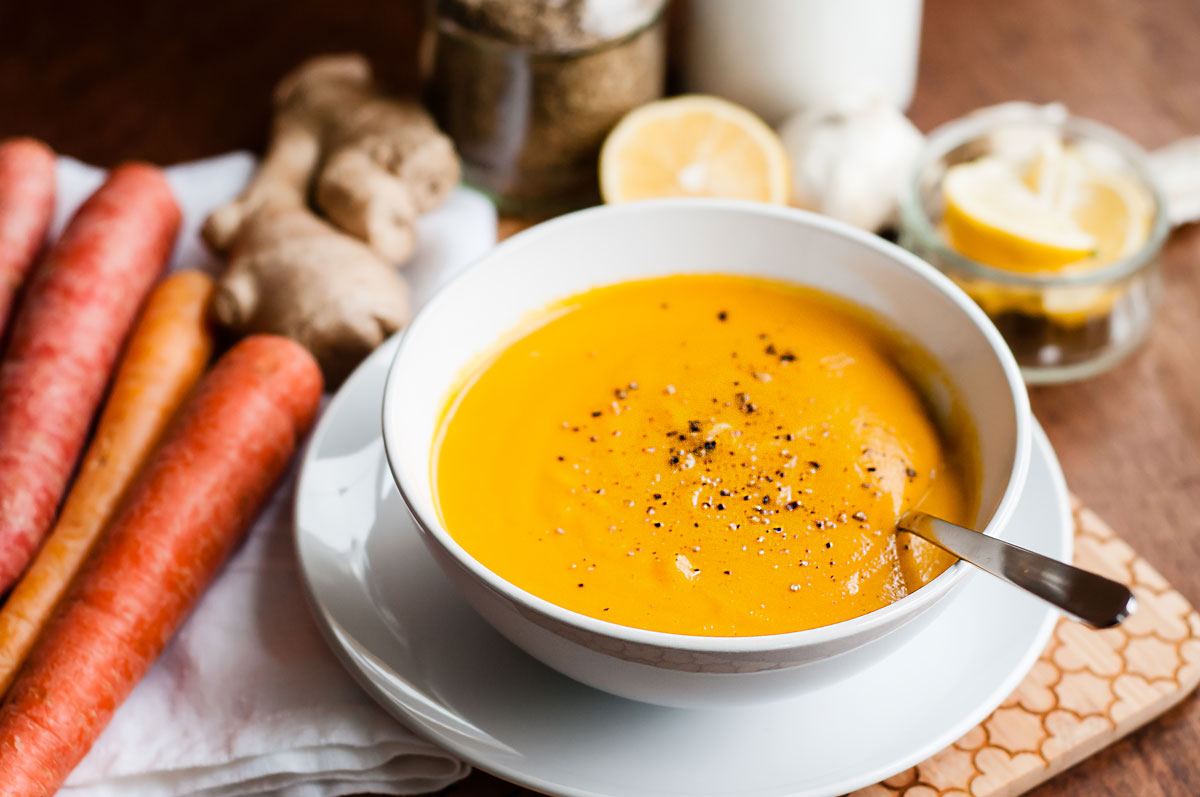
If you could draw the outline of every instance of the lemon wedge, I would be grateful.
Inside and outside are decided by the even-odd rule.
[[[1150,192],[1114,163],[1110,152],[1053,141],[1047,142],[1025,166],[990,156],[949,169],[943,184],[946,207],[944,228],[950,244],[964,255],[1000,268],[1025,272],[1085,273],[1135,253],[1148,240],[1155,210]],[[1044,316],[1064,326],[1077,326],[1108,312],[1121,294],[1120,287],[1103,283],[1050,285],[1038,288],[1012,286],[984,280],[967,280],[962,287],[991,315],[1012,311]]]
[[[627,114],[608,135],[600,156],[600,186],[605,203],[664,197],[715,197],[745,199],[785,205],[789,195],[790,170],[783,144],[769,126],[751,112],[726,100],[704,95],[690,95],[652,102]]]
[[[1032,190],[1012,164],[994,157],[984,157],[977,160],[953,166],[946,173],[943,189],[946,207],[944,222],[951,247],[969,258],[1000,268],[1022,272],[1053,271],[1092,256],[1097,250],[1097,238],[1078,224],[1067,208],[1055,205],[1050,198]]]

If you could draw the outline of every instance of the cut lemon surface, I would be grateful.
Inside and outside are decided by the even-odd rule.
[[[1052,271],[1090,257],[1096,252],[1097,239],[1078,224],[1067,208],[1057,207],[1048,198],[1033,191],[1011,163],[992,157],[985,157],[949,168],[943,182],[943,189],[946,206],[944,222],[950,245],[960,253],[974,260],[1000,268],[1018,271]]]
[[[1131,177],[1113,165],[1105,152],[1093,152],[1056,142],[1053,146],[1046,146],[1032,162],[1025,176],[1025,183],[1053,207],[1066,209],[1078,227],[1095,237],[1096,245],[1092,266],[1103,265],[1134,253],[1143,245],[1149,234],[1154,211],[1148,192]]]
[[[1080,227],[1094,236],[1097,242],[1096,258],[1099,264],[1109,263],[1132,254],[1142,247],[1149,236],[1153,218],[1153,206],[1144,189],[1129,177],[1118,173],[1106,173],[1083,179],[1072,207],[1072,216]]]
[[[652,102],[627,114],[610,133],[603,146],[600,161],[601,195],[607,203],[666,197],[714,197],[743,199],[785,204],[789,195],[790,172],[786,153],[778,137],[762,120],[742,107],[716,97],[693,95]]]

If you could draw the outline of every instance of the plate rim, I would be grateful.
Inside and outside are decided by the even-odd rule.
[[[328,403],[305,446],[298,471],[293,506],[293,537],[305,601],[326,643],[352,678],[378,705],[417,736],[482,771],[523,788],[564,797],[609,797],[606,793],[548,781],[535,774],[492,761],[486,761],[467,745],[459,744],[452,736],[439,734],[415,712],[386,692],[360,662],[359,657],[372,655],[368,647],[343,631],[317,595],[304,552],[300,507],[305,479],[319,441],[323,439],[326,425],[349,394],[371,368],[380,368],[385,379],[391,351],[399,344],[399,332],[376,349],[360,364]],[[795,795],[842,794],[879,782],[920,763],[953,743],[991,714],[1017,687],[1043,653],[1061,613],[1046,605],[1033,640],[1015,667],[987,693],[987,697],[946,730],[926,741],[900,760],[815,788],[790,793]],[[1059,460],[1040,422],[1033,417],[1031,454],[1042,457],[1051,474],[1051,490],[1059,500],[1064,549],[1069,561],[1074,551],[1070,498]],[[419,691],[416,685],[405,679],[409,686]],[[1032,466],[1026,474],[1027,480],[1032,474]],[[753,796],[753,790],[739,793]]]

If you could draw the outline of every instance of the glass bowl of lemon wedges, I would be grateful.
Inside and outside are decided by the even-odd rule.
[[[1055,105],[968,116],[932,132],[900,201],[900,242],[947,274],[981,306],[1005,337],[1029,383],[1058,383],[1090,377],[1114,366],[1145,340],[1160,297],[1158,258],[1169,228],[1163,197],[1138,146],[1104,124],[1071,116]]]

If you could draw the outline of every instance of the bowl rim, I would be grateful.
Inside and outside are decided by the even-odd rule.
[[[401,446],[399,432],[387,408],[406,381],[400,366],[422,327],[497,256],[511,254],[576,225],[590,223],[591,217],[633,215],[666,211],[703,210],[773,217],[837,235],[873,250],[917,274],[952,301],[979,328],[1005,374],[1015,415],[1016,441],[1012,467],[1000,501],[982,533],[999,537],[1015,509],[1027,477],[1031,448],[1031,410],[1018,365],[1002,337],[985,313],[948,277],[912,253],[873,234],[828,217],[795,208],[742,200],[673,198],[597,206],[569,213],[525,229],[495,246],[446,283],[420,309],[402,336],[389,368],[381,403],[382,434],[389,471],[405,504],[427,543],[432,541],[477,580],[511,602],[573,629],[632,644],[699,653],[748,654],[797,649],[851,638],[882,628],[897,627],[950,592],[966,575],[970,565],[959,560],[928,584],[899,600],[863,615],[812,629],[753,636],[701,636],[635,628],[581,614],[541,598],[494,573],[463,548],[435,517],[427,517],[416,505],[394,452]]]

